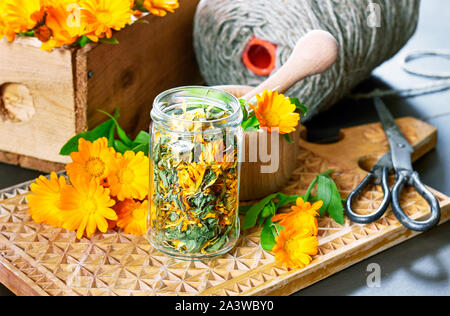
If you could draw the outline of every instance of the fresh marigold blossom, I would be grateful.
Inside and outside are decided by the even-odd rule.
[[[6,28],[5,13],[5,7],[3,2],[1,0],[0,3],[0,40],[3,39],[4,35],[5,37],[6,35],[11,42],[13,40],[14,32],[12,32]],[[6,34],[9,32],[9,35]]]
[[[149,10],[150,13],[154,15],[163,17],[163,16],[167,15],[167,11],[173,13],[175,9],[179,8],[179,5],[178,0],[145,0],[143,4],[146,9]]]
[[[86,24],[81,19],[81,7],[72,0],[51,0],[46,7],[46,13],[45,26],[50,32],[48,39],[39,39],[43,42],[42,47],[43,50],[51,51],[54,48],[72,44],[81,36],[85,33]]]
[[[318,201],[312,204],[309,202],[305,202],[302,197],[299,197],[296,201],[296,205],[295,205],[290,208],[295,212],[306,212],[314,216],[319,216],[318,212],[321,208],[323,205],[323,201]]]
[[[312,258],[311,256],[317,255],[318,251],[318,240],[316,236],[311,236],[308,231],[285,230],[281,230],[279,234],[276,238],[276,244],[272,250],[275,255],[275,258],[278,263],[282,264],[287,268],[302,269],[311,263]]]
[[[3,0],[0,8],[4,14],[0,14],[1,21],[0,24],[0,35],[2,34],[7,36],[9,41],[13,41],[16,33],[26,32],[34,28],[44,17],[44,4],[46,0]]]
[[[70,156],[73,162],[68,164],[66,167],[67,172],[70,178],[82,177],[88,179],[95,179],[99,183],[117,170],[116,152],[113,148],[108,147],[108,140],[105,138],[96,139],[93,143],[82,138],[79,141],[79,151],[71,154]]]
[[[300,117],[299,113],[295,113],[296,107],[290,100],[282,94],[280,94],[276,91],[265,90],[262,95],[257,95],[257,103],[256,108],[254,105],[250,105],[260,123],[260,127],[268,132],[276,131],[280,134],[288,134],[294,132],[299,123]]]
[[[37,223],[44,223],[58,228],[62,224],[61,211],[61,192],[67,185],[65,177],[61,176],[59,179],[56,173],[52,172],[49,179],[41,175],[30,187],[32,193],[27,196],[29,209],[28,211],[32,218]]]
[[[117,226],[123,229],[125,234],[141,235],[145,234],[147,229],[148,216],[149,212],[149,205],[147,199],[143,203],[129,199],[124,200],[124,201],[117,203],[114,208],[118,214]]]
[[[110,193],[109,189],[102,187],[98,182],[93,179],[89,180],[78,176],[76,179],[71,179],[72,184],[62,189],[61,196],[62,222],[62,227],[70,231],[77,231],[77,238],[81,239],[86,231],[87,238],[91,236],[98,230],[104,233],[108,230],[109,225],[107,220],[114,221],[118,218],[115,212],[112,208],[115,204],[114,200],[110,198]]]
[[[108,183],[110,187],[112,195],[116,197],[120,201],[127,199],[132,199],[143,200],[147,197],[149,190],[149,160],[142,151],[136,154],[132,151],[128,151],[123,155],[117,154],[116,158],[118,163],[118,167],[115,172],[108,177]]]
[[[133,11],[130,6],[130,1],[126,0],[80,0],[79,4],[82,8],[82,18],[86,25],[86,36],[96,43],[102,37],[111,38],[113,30],[119,31],[132,21]]]
[[[295,206],[292,206],[292,211],[287,213],[278,214],[273,217],[272,221],[284,226],[286,230],[304,231],[305,230],[309,232],[312,235],[316,236],[318,233],[318,223],[316,218],[319,214],[318,215],[318,210],[322,207],[323,203],[321,200],[313,204],[306,202],[306,204],[301,197],[297,199]]]

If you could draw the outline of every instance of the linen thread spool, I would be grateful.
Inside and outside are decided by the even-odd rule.
[[[288,91],[288,95],[300,98],[302,102],[310,107],[307,119],[326,109],[348,93],[358,84],[369,76],[372,70],[397,53],[414,33],[417,25],[420,0],[376,1],[380,9],[379,23],[380,27],[375,27],[371,21],[373,13],[370,9],[375,3],[370,0],[353,1],[313,0],[289,0],[281,1],[259,0],[247,1],[225,0],[202,0],[197,9],[194,28],[194,45],[201,72],[209,85],[235,84],[256,86],[266,79],[247,68],[242,60],[244,51],[254,37],[275,44],[277,57],[275,70],[279,68],[286,62],[299,38],[312,29],[322,29],[330,32],[337,39],[340,49],[340,57],[336,65],[324,74],[313,76],[299,83]]]

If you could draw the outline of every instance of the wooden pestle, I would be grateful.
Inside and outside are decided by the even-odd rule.
[[[300,39],[297,43],[292,54],[285,64],[274,74],[260,85],[244,95],[244,99],[248,101],[252,100],[256,95],[260,94],[265,90],[275,90],[280,93],[284,93],[296,83],[301,80],[306,78],[312,75],[319,74],[329,69],[337,60],[339,53],[339,48],[336,39],[328,32],[320,30],[313,30]]]

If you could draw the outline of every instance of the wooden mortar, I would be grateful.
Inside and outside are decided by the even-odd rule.
[[[239,86],[233,85],[216,87],[243,99],[253,102],[254,97],[266,90],[275,90],[280,93],[284,93],[297,82],[307,77],[321,73],[327,70],[336,62],[338,55],[338,47],[336,39],[328,32],[317,30],[310,32],[300,39],[287,62],[273,75],[256,88],[248,86]],[[270,173],[261,173],[261,167],[271,164],[259,160],[259,153],[257,162],[249,162],[248,158],[250,154],[250,139],[266,131],[244,132],[244,149],[245,159],[242,163],[240,189],[240,201],[247,201],[259,199],[280,190],[289,179],[296,167],[297,154],[301,127],[299,126],[296,132],[290,134],[292,145],[279,134],[279,166],[276,172]],[[273,155],[271,148],[270,137],[268,137],[268,149],[262,148]],[[258,141],[258,153],[262,150]]]
[[[259,159],[259,154],[257,162],[249,162],[250,152],[250,138],[258,139],[258,134],[267,133],[263,130],[247,132],[244,132],[244,141],[243,152],[245,159],[241,165],[240,198],[241,201],[247,201],[259,199],[280,190],[289,179],[297,166],[296,162],[298,151],[299,132],[300,124],[296,132],[290,134],[292,144],[287,141],[279,134],[279,167],[277,173],[261,173],[261,166],[268,165],[271,163],[262,163]],[[240,98],[254,88],[247,86],[221,86],[219,88]],[[272,150],[269,135],[268,140],[268,153],[272,153]],[[258,150],[259,148],[259,140],[258,142]]]

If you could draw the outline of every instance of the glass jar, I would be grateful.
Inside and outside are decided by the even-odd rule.
[[[155,99],[151,115],[153,122],[150,129],[151,139],[150,168],[150,213],[147,237],[153,246],[164,253],[180,259],[203,259],[223,254],[232,249],[238,240],[240,230],[238,213],[240,172],[240,159],[243,134],[241,126],[243,116],[238,99],[230,94],[214,88],[193,86],[176,88],[162,93]]]

